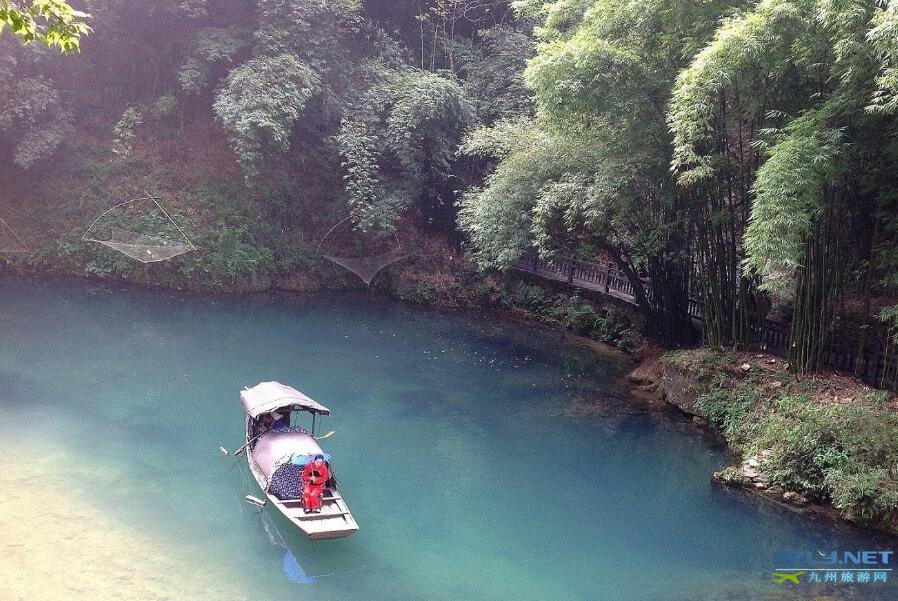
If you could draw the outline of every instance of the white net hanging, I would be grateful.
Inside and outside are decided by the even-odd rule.
[[[323,254],[323,257],[349,270],[359,277],[366,285],[370,284],[379,272],[388,266],[407,257],[400,247],[399,249],[378,255],[367,257],[345,257]]]
[[[117,251],[135,260],[145,263],[150,263],[168,260],[196,249],[191,245],[155,236],[140,234],[119,228],[108,228],[105,239],[86,239],[90,241],[95,242]]]
[[[9,254],[26,254],[31,252],[29,248],[11,225],[4,219],[0,216],[0,253]]]
[[[321,240],[318,247],[318,252],[322,257],[339,265],[353,273],[363,281],[366,285],[370,285],[377,274],[390,265],[404,259],[410,255],[403,250],[398,238],[394,233],[391,242],[395,241],[395,248],[384,252],[374,252],[357,256],[347,256],[337,250],[322,249],[327,238],[352,218],[347,218],[332,227]]]
[[[93,222],[81,239],[103,245],[142,263],[151,263],[165,261],[186,253],[196,250],[196,248],[180,227],[171,217],[161,204],[149,193],[145,192],[145,196],[120,203],[105,211]],[[98,223],[109,213],[125,206],[150,200],[177,230],[181,234],[182,240],[176,240],[157,235],[153,235],[135,232],[116,226],[102,226],[96,229]],[[88,237],[93,230],[94,236]]]

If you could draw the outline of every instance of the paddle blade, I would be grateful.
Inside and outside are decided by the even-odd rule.
[[[245,495],[245,501],[250,504],[254,505],[258,507],[264,507],[267,502],[251,495]]]
[[[229,453],[227,449],[222,446],[220,446],[219,449],[220,453],[226,456],[230,454]]]

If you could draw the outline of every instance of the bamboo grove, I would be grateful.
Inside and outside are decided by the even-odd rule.
[[[671,323],[688,323],[686,299],[693,298],[702,306],[706,344],[747,348],[760,342],[766,317],[790,324],[790,365],[800,373],[820,366],[824,347],[835,337],[851,340],[858,364],[865,346],[882,342],[895,302],[898,218],[895,190],[898,87],[898,2],[815,0],[732,2],[561,0],[553,3],[521,2],[516,6],[536,22],[538,48],[524,75],[537,107],[534,116],[512,126],[499,124],[468,136],[464,150],[494,157],[495,165],[480,187],[464,193],[459,217],[482,264],[501,266],[532,247],[545,255],[561,252],[592,258],[602,251],[627,267],[637,288],[645,275],[654,285],[645,312],[660,338],[674,345],[693,342]]]

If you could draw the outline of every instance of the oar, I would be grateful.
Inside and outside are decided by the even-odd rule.
[[[315,437],[316,440],[322,440],[328,438],[334,434],[336,432],[332,430],[321,436]]]
[[[246,495],[244,500],[248,503],[258,507],[264,507],[267,503],[267,501],[258,498],[251,495]]]
[[[267,432],[267,430],[259,434],[252,438],[243,445],[234,451],[233,454],[235,456],[239,455],[244,452],[249,445],[260,437]],[[222,446],[221,445],[220,450],[225,456],[230,454],[227,449]]]

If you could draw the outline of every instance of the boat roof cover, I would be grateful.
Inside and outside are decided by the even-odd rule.
[[[261,383],[251,388],[245,388],[240,394],[242,404],[245,410],[251,416],[256,419],[259,415],[287,407],[294,407],[314,413],[329,415],[330,410],[307,396],[298,390],[275,381]]]
[[[307,433],[296,431],[283,431],[271,430],[262,436],[256,443],[252,451],[252,459],[269,482],[273,472],[287,458],[299,455],[311,455],[324,454],[314,437]]]

